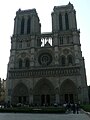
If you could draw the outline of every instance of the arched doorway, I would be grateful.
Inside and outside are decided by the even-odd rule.
[[[42,94],[41,97],[41,105],[50,105],[50,94]]]
[[[12,103],[17,104],[18,103],[27,104],[29,100],[29,96],[27,87],[22,83],[20,83],[14,88],[13,92],[12,101]]]
[[[68,80],[66,80],[61,84],[60,91],[60,100],[62,104],[66,102],[67,103],[72,103],[77,102],[78,97],[77,92],[77,88],[74,82],[70,80],[66,79]]]
[[[43,105],[47,105],[48,106],[54,103],[55,96],[54,89],[53,85],[52,84],[49,80],[45,79],[42,79],[38,81],[34,88],[34,104]]]

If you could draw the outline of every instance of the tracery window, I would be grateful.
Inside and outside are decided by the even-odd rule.
[[[52,55],[49,53],[41,53],[38,58],[38,60],[39,64],[43,66],[47,66],[51,64],[52,60]]]
[[[66,30],[70,29],[69,28],[69,24],[68,15],[66,12],[65,17],[65,18]]]
[[[30,63],[29,59],[26,59],[25,62],[25,67],[28,68],[29,68],[30,64]]]
[[[74,64],[73,63],[73,59],[72,55],[69,55],[68,58],[68,65]]]
[[[29,49],[30,45],[30,41],[27,41],[27,46]]]
[[[30,33],[31,21],[30,16],[27,21],[27,34],[31,34]]]
[[[24,21],[25,23],[24,18],[22,18],[21,23],[21,34],[24,34]]]
[[[71,43],[70,42],[70,39],[68,35],[67,40],[67,44]]]
[[[63,37],[60,37],[59,42],[60,45],[63,44]]]
[[[21,70],[22,66],[22,59],[19,59],[19,67]]]
[[[21,40],[18,44],[18,48],[22,48],[22,42]]]
[[[59,30],[62,30],[62,16],[63,15],[59,14]]]
[[[61,65],[64,66],[65,66],[65,62],[66,62],[65,56],[62,56],[61,59]]]

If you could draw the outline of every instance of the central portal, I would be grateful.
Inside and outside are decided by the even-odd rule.
[[[54,87],[50,81],[46,79],[42,79],[38,81],[35,86],[34,91],[34,104],[37,104],[43,106],[43,105],[47,106],[51,106],[49,105],[54,104],[55,97],[54,99],[55,95],[54,90]]]
[[[66,99],[64,99],[66,103],[73,103],[74,101],[74,95],[72,94],[65,94],[64,97]]]
[[[50,104],[50,95],[46,94],[48,95],[41,95],[41,105],[43,106],[44,105],[49,106]]]

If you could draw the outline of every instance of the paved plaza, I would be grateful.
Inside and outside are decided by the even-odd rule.
[[[0,120],[90,120],[90,118],[87,114],[83,113],[75,114],[71,113],[67,114],[26,114],[12,113],[0,113]]]

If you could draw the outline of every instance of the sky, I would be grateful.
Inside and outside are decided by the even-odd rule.
[[[77,28],[80,29],[80,38],[82,54],[83,55],[85,60],[85,64],[87,79],[87,84],[90,85],[90,72],[89,74],[90,66],[90,61],[89,63],[90,57],[90,52],[89,54],[90,48],[90,38],[89,40],[90,32],[90,0],[0,0],[0,78],[2,79],[6,79],[7,73],[7,65],[9,61],[10,52],[11,44],[11,37],[13,34],[14,23],[14,19],[16,14],[16,12],[19,8],[22,10],[29,9],[33,9],[34,7],[37,11],[38,15],[40,19],[41,27],[41,31],[44,32],[51,32],[52,27],[51,18],[51,14],[53,10],[54,6],[68,5],[69,1],[73,4],[76,11],[77,24]]]

